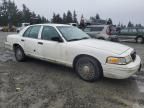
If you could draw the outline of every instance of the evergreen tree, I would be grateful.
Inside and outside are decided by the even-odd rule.
[[[96,14],[96,19],[99,20],[100,18],[99,14]]]
[[[131,21],[129,21],[127,27],[134,27],[134,26]]]
[[[7,26],[8,24],[11,25],[15,25],[17,26],[21,24],[19,23],[27,22],[29,23],[33,20],[31,19],[36,19],[34,20],[41,18],[39,19],[42,20],[41,16],[36,15],[33,11],[32,13],[29,8],[24,4],[23,3],[23,7],[22,11],[18,9],[14,1],[10,0],[2,0],[2,4],[0,4],[0,26]],[[43,18],[43,20],[48,20],[45,18]],[[38,16],[39,18],[35,18]],[[41,21],[39,21],[41,22],[43,21]]]
[[[52,23],[56,23],[56,15],[57,14],[53,13],[53,17],[51,21]]]
[[[111,18],[109,18],[107,22],[108,25],[112,25],[113,23]]]
[[[73,21],[72,15],[71,11],[68,11],[67,14],[67,23],[72,23]]]
[[[65,13],[63,15],[63,23],[66,24],[67,22],[67,17]]]
[[[26,6],[27,5],[23,4],[23,21],[26,22],[30,22],[31,21],[31,17],[32,15],[30,11]]]
[[[80,28],[84,29],[85,27],[85,23],[83,14],[82,14],[80,22]]]
[[[78,23],[77,19],[77,15],[75,10],[74,9],[73,16],[73,21],[74,23]]]

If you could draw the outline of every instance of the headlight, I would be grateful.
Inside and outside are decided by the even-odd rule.
[[[110,64],[115,64],[124,65],[130,63],[132,60],[130,56],[125,56],[127,57],[108,57],[106,62]]]

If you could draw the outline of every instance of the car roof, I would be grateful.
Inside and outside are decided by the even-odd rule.
[[[34,26],[36,25],[47,26],[51,26],[55,27],[60,26],[70,26],[72,25],[62,24],[55,24],[51,23],[48,23],[44,24],[35,24],[30,26]]]

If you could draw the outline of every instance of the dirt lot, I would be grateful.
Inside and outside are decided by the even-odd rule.
[[[144,108],[144,66],[143,67],[141,72],[135,75],[128,79],[122,80],[109,79],[105,78],[103,80],[93,83],[89,83],[79,79],[73,70],[69,68],[38,60],[30,59],[25,62],[21,63],[16,62],[14,56],[13,52],[9,51],[4,48],[4,42],[8,33],[0,33],[0,108]],[[144,65],[144,45],[133,43],[128,43],[124,42],[121,44],[126,44],[130,46],[135,48],[142,59],[143,65]]]

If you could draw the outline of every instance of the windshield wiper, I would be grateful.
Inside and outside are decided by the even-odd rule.
[[[89,37],[85,37],[78,39],[72,39],[67,41],[76,41],[85,39],[89,39]]]
[[[69,39],[71,40],[67,40],[70,41],[77,41],[82,39]]]
[[[81,40],[85,39],[89,39],[89,37],[85,37],[81,38]]]

